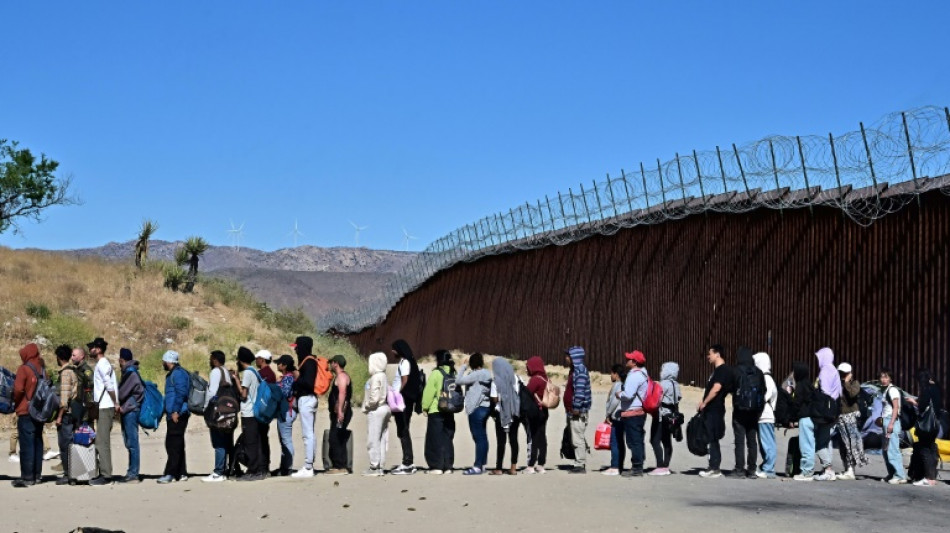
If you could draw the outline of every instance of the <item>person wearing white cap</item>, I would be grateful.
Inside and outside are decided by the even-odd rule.
[[[255,364],[261,377],[265,383],[277,384],[277,377],[271,366],[273,357],[271,352],[265,349],[257,352],[255,356]],[[269,442],[270,423],[266,424],[259,424],[259,434],[261,445],[261,450],[262,472],[266,476],[270,475],[271,456]]]
[[[861,385],[853,377],[852,367],[848,362],[843,362],[836,368],[842,380],[842,394],[839,400],[840,404],[840,414],[836,422],[837,430],[841,443],[839,450],[846,471],[835,477],[839,480],[855,480],[854,468],[869,464],[864,451],[862,437],[857,422],[860,411],[858,400],[861,393]]]
[[[187,474],[185,448],[185,434],[190,416],[188,405],[188,396],[191,379],[189,373],[179,363],[179,355],[176,351],[170,350],[165,352],[162,358],[164,368],[167,372],[165,386],[165,400],[164,404],[167,429],[165,440],[165,446],[167,458],[164,474],[158,481],[159,484],[167,484],[176,481],[187,481]]]

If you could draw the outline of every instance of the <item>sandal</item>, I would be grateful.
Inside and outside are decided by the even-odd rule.
[[[494,469],[489,472],[489,475],[503,475],[504,472],[502,470],[498,469]]]
[[[483,470],[480,468],[475,467],[471,467],[463,471],[463,475],[478,475],[483,474]]]
[[[508,471],[507,472],[508,475],[516,475],[518,474],[518,470],[516,465],[512,465]]]

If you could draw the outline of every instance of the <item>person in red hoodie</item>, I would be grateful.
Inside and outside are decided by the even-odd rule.
[[[548,409],[541,404],[548,380],[542,357],[534,356],[527,360],[526,365],[527,372],[530,377],[527,386],[528,391],[532,394],[539,406],[539,416],[535,419],[529,419],[527,425],[529,436],[528,465],[524,474],[545,473],[544,465],[546,461],[547,444],[546,433],[546,426],[549,414]]]
[[[39,376],[46,377],[45,365],[40,356],[39,348],[36,344],[32,343],[23,347],[19,352],[23,364],[17,370],[14,383],[13,396],[17,418],[17,429],[21,452],[20,464],[21,478],[13,481],[12,485],[18,488],[29,487],[41,481],[41,476],[43,456],[43,444],[42,439],[43,423],[35,421],[29,414],[29,404],[36,390]]]

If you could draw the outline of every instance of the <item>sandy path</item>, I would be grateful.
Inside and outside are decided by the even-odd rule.
[[[600,476],[597,470],[609,461],[609,452],[594,451],[588,462],[589,474],[580,477],[557,470],[560,436],[564,426],[563,410],[556,412],[549,422],[548,474],[509,476],[415,475],[374,478],[318,476],[304,481],[281,477],[253,483],[205,484],[196,479],[160,487],[154,481],[164,464],[163,434],[143,435],[142,470],[151,478],[138,485],[102,487],[58,487],[51,483],[28,489],[13,489],[8,482],[18,474],[18,465],[0,461],[0,498],[3,503],[2,532],[66,532],[85,524],[140,533],[215,530],[232,532],[340,530],[345,531],[378,531],[382,528],[414,531],[538,531],[543,526],[562,531],[799,531],[892,531],[913,528],[917,531],[941,531],[950,520],[950,488],[943,484],[933,489],[889,486],[870,479],[853,482],[800,483],[787,480],[703,480],[694,474],[705,460],[689,454],[684,443],[677,443],[672,463],[676,476],[632,479]],[[188,466],[195,475],[206,475],[214,462],[207,431],[194,420],[187,436]],[[469,466],[475,453],[465,417],[457,416],[456,467]],[[355,467],[358,472],[367,467],[365,416],[356,413],[352,427],[356,436]],[[412,431],[417,463],[422,463],[425,419],[413,418]],[[119,433],[113,435],[114,471],[123,473],[127,464]],[[401,457],[393,425],[387,464],[396,465]],[[881,477],[885,469],[879,456],[873,456],[871,465],[858,473]],[[724,469],[732,468],[732,435],[723,440]],[[687,389],[682,408],[689,412],[699,396],[697,389]],[[602,417],[605,395],[596,393],[593,418]],[[786,437],[779,436],[779,462],[784,464]],[[276,429],[271,431],[274,465],[278,456]],[[319,415],[319,433],[328,426],[325,410]],[[494,460],[494,434],[490,427],[490,461]],[[596,422],[592,422],[587,431],[592,442]],[[647,467],[655,463],[647,445]],[[298,453],[303,448],[295,426]],[[524,462],[524,433],[520,460]],[[49,476],[49,462],[43,471]]]

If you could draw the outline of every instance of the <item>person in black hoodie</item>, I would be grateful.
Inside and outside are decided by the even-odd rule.
[[[935,486],[937,482],[937,468],[938,458],[936,442],[937,434],[926,434],[917,430],[916,435],[918,440],[913,445],[913,450],[910,463],[909,474],[915,486]],[[923,368],[917,372],[919,396],[915,399],[908,397],[907,401],[915,406],[919,414],[923,413],[930,406],[938,416],[943,407],[941,390],[935,381],[929,369]]]
[[[291,345],[298,357],[298,371],[293,386],[294,395],[296,399],[298,414],[301,424],[302,439],[305,447],[305,458],[303,467],[291,476],[295,478],[311,478],[314,474],[313,468],[316,446],[316,415],[318,403],[318,398],[315,394],[314,387],[317,375],[317,361],[311,354],[313,346],[313,338],[306,336],[296,337],[295,343]]]
[[[730,477],[756,479],[755,473],[757,458],[758,422],[762,409],[757,406],[749,407],[757,402],[750,401],[750,395],[759,394],[764,398],[765,388],[764,374],[754,365],[752,349],[742,346],[738,348],[735,380],[734,384],[732,426],[735,438],[735,467]],[[750,390],[746,391],[744,385],[750,385],[757,388],[757,392]],[[746,449],[748,453],[746,458]]]
[[[795,381],[790,408],[791,412],[798,417],[797,425],[799,429],[799,445],[801,453],[801,474],[794,476],[795,481],[812,481],[815,461],[815,427],[810,416],[811,412],[811,404],[814,394],[814,386],[811,380],[809,367],[804,362],[793,362],[793,376]]]
[[[392,343],[392,353],[399,358],[395,377],[392,386],[401,391],[405,404],[405,409],[400,413],[393,414],[396,423],[397,433],[402,449],[402,463],[392,470],[392,474],[401,475],[414,474],[418,470],[415,466],[409,426],[413,411],[421,414],[421,399],[422,383],[421,374],[413,353],[408,343],[402,338]]]

